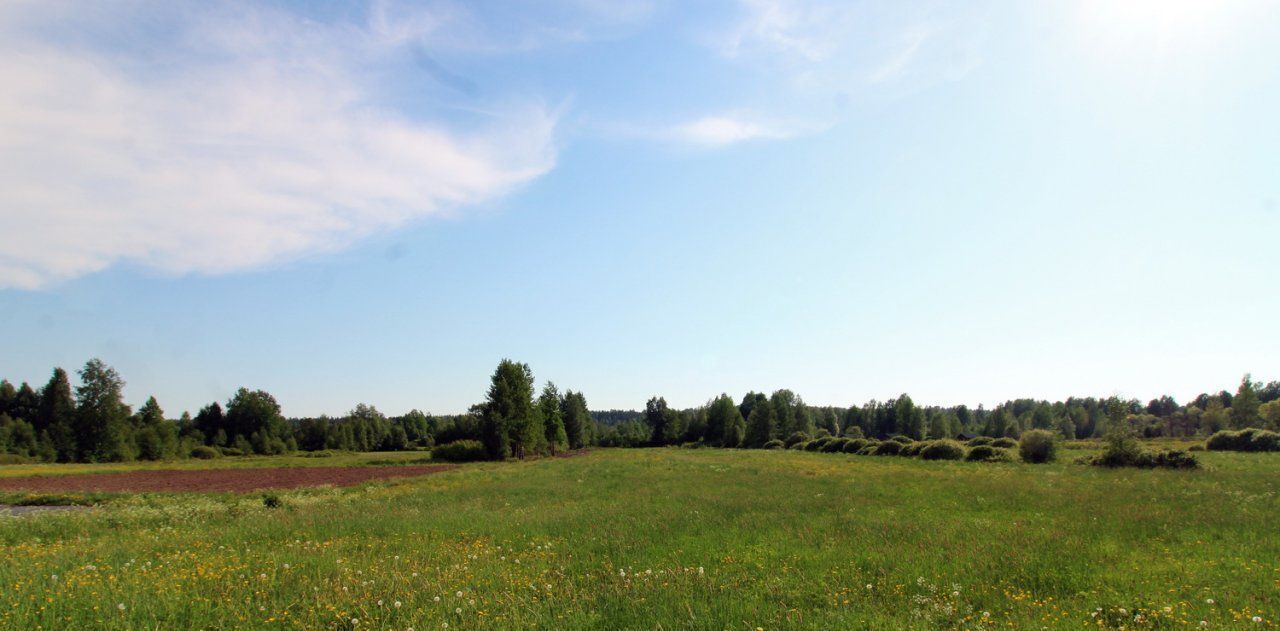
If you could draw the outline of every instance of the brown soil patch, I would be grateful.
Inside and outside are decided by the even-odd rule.
[[[416,466],[263,468],[195,470],[161,470],[112,473],[0,478],[0,490],[83,492],[244,492],[265,489],[288,489],[326,485],[349,486],[372,480],[426,475],[452,469],[455,465],[422,465]]]

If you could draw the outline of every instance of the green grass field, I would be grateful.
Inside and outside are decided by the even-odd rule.
[[[1208,453],[1201,471],[1104,470],[1066,463],[1039,466],[948,462],[797,452],[656,449],[596,451],[576,458],[473,465],[418,479],[283,493],[284,507],[265,508],[260,495],[147,495],[118,498],[91,512],[0,519],[0,628],[313,628],[438,629],[503,628],[760,629],[793,628],[1157,628],[1267,628],[1280,616],[1280,455]],[[385,453],[350,457],[386,461]]]

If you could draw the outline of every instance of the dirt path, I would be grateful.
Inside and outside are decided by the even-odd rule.
[[[371,480],[420,476],[452,469],[456,465],[422,465],[418,466],[262,468],[195,470],[161,470],[114,473],[44,476],[0,479],[0,491],[114,492],[244,492],[263,489],[287,489],[327,485],[350,486]]]

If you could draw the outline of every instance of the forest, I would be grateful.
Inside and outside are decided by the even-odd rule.
[[[831,436],[886,439],[895,436],[924,440],[974,436],[1019,438],[1027,430],[1047,430],[1067,440],[1097,437],[1117,427],[1137,437],[1207,437],[1224,430],[1280,429],[1280,381],[1256,382],[1246,374],[1234,392],[1203,393],[1183,404],[1166,395],[1145,403],[1115,396],[1075,398],[1053,402],[1030,399],[1013,399],[990,409],[917,405],[909,395],[847,407],[811,406],[793,391],[749,392],[738,401],[724,393],[696,408],[674,409],[661,396],[650,397],[642,411],[614,410],[591,412],[583,392],[561,390],[549,380],[538,391],[529,365],[503,359],[496,368],[484,401],[457,415],[433,415],[417,410],[391,417],[362,402],[341,417],[286,418],[278,401],[269,392],[240,387],[226,403],[212,402],[192,414],[169,418],[153,395],[135,410],[123,400],[124,380],[115,369],[95,357],[79,369],[74,387],[67,371],[57,367],[41,388],[0,380],[0,456],[8,462],[108,462],[338,450],[385,451],[428,449],[449,444],[472,456],[500,459],[558,453],[590,446],[633,447],[673,445],[760,448],[776,441]]]

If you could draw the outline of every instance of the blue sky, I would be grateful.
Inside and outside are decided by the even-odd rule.
[[[122,372],[133,404],[154,393],[171,416],[229,396],[239,385],[269,390],[291,415],[339,414],[364,401],[387,411],[457,412],[482,399],[489,374],[502,356],[530,363],[538,379],[585,391],[592,408],[638,408],[654,393],[690,407],[718,394],[791,387],[811,403],[842,405],[909,392],[918,402],[977,405],[1018,397],[1193,395],[1235,385],[1243,373],[1280,379],[1280,291],[1280,4],[1242,0],[1002,2],[628,1],[567,0],[542,3],[12,3],[0,12],[0,217],[0,376],[42,384],[55,364],[72,370],[97,355]]]

